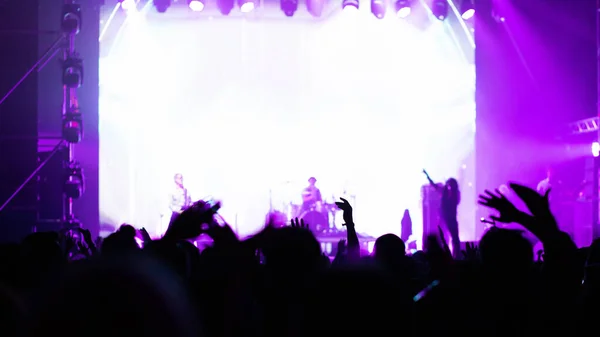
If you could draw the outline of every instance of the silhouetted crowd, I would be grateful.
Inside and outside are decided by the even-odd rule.
[[[241,337],[386,336],[522,336],[543,335],[572,336],[585,334],[594,329],[600,285],[600,241],[593,242],[590,247],[578,249],[569,236],[560,230],[549,208],[548,197],[521,185],[513,184],[509,187],[522,199],[529,211],[520,211],[498,191],[484,191],[478,203],[490,209],[494,223],[517,223],[523,226],[523,232],[492,226],[477,244],[467,244],[462,252],[451,253],[449,246],[439,235],[429,237],[423,250],[407,255],[404,241],[392,233],[376,239],[372,255],[362,252],[356,230],[367,230],[370,224],[354,223],[351,206],[345,199],[337,203],[343,213],[347,239],[339,241],[333,261],[322,253],[320,244],[303,221],[294,220],[286,227],[273,226],[273,217],[268,216],[263,231],[245,240],[238,239],[232,229],[204,201],[197,202],[174,219],[162,239],[152,241],[145,231],[126,225],[100,242],[93,240],[88,230],[78,229],[32,234],[19,244],[1,245],[0,336],[173,336]],[[210,236],[214,243],[201,251],[191,242],[201,234]],[[525,231],[543,243],[544,253],[535,257],[531,241],[523,236]]]

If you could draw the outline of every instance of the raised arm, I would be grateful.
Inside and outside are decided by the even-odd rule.
[[[340,198],[341,202],[336,202],[336,204],[343,212],[344,225],[347,229],[347,256],[350,261],[357,261],[360,257],[360,245],[353,220],[353,212],[352,207],[348,201],[344,198]]]
[[[436,183],[432,180],[426,170],[424,168],[423,172],[425,175],[427,179],[431,186],[435,188],[438,192],[441,192],[442,190],[442,188]]]

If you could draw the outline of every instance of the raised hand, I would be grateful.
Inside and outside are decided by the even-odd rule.
[[[152,240],[149,234],[145,228],[141,228],[139,231],[142,237],[144,244],[146,244],[152,241]]]
[[[479,250],[475,243],[466,242],[465,246],[465,250],[462,251],[463,258],[470,261],[474,261],[479,259]]]
[[[213,239],[215,243],[223,245],[225,244],[230,245],[238,242],[237,236],[233,230],[221,215],[215,213],[213,221],[207,224],[204,230],[206,234],[207,234]]]
[[[533,216],[532,220],[522,224],[542,241],[545,236],[551,233],[559,231],[558,224],[549,207],[549,197],[550,189],[547,190],[544,195],[541,195],[536,191],[528,187],[514,183],[509,183],[512,190],[523,200]]]
[[[97,251],[96,246],[89,230],[87,229],[82,228],[81,231],[84,241],[89,251],[92,255],[96,254]]]
[[[344,226],[349,225],[353,225],[353,211],[352,207],[349,202],[345,199],[344,198],[340,198],[341,201],[335,202],[336,206],[343,211],[343,214]]]
[[[551,189],[546,190],[545,194],[541,195],[536,191],[528,187],[519,184],[513,183],[508,184],[515,192],[524,202],[528,208],[534,216],[539,217],[546,218],[551,215],[549,204],[549,194]]]
[[[518,222],[520,211],[515,207],[513,203],[508,200],[497,188],[494,193],[488,190],[485,190],[484,194],[479,195],[478,203],[483,206],[494,209],[499,212],[499,216],[489,216],[494,222],[509,223]]]
[[[308,229],[309,227],[310,226],[306,223],[305,223],[303,219],[296,218],[291,220],[291,227],[296,228]]]
[[[337,248],[337,252],[338,254],[343,253],[345,252],[347,247],[346,246],[346,240],[342,239],[338,241]]]
[[[205,226],[214,222],[214,213],[210,208],[207,203],[203,201],[199,201],[190,207],[186,209],[176,217],[174,221],[170,223],[168,228],[163,238],[166,240],[184,240],[196,238],[201,234],[205,232]]]
[[[452,255],[448,244],[441,226],[438,225],[438,234],[442,243],[442,248],[444,252],[450,256]]]

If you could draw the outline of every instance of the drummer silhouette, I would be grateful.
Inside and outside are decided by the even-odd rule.
[[[308,180],[309,185],[303,189],[302,194],[302,206],[299,214],[309,211],[321,211],[322,203],[322,196],[320,190],[316,186],[317,181],[315,177],[310,177]]]
[[[317,231],[321,232],[329,228],[328,218],[323,208],[323,201],[321,192],[316,185],[317,179],[311,176],[308,180],[309,185],[302,190],[302,205],[299,212],[299,217],[307,223],[313,231]]]

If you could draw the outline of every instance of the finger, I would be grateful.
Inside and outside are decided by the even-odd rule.
[[[502,192],[497,188],[496,187],[495,191],[497,195],[501,198],[505,198],[504,194],[502,194]]]
[[[479,195],[479,200],[482,201],[488,202],[491,201],[491,198],[487,196],[483,195]]]
[[[349,202],[345,199],[340,197],[340,200],[342,200],[344,204],[349,204]]]
[[[493,216],[490,216],[490,219],[495,222],[504,222],[504,221],[501,217],[495,216],[491,215]]]
[[[499,197],[490,191],[489,190],[485,190],[484,193],[487,194],[490,199],[498,198]]]

